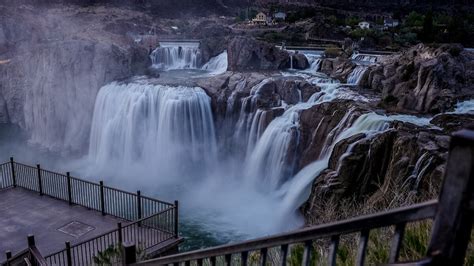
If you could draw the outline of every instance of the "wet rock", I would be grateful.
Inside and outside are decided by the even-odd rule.
[[[293,63],[293,68],[296,69],[302,70],[306,69],[310,66],[306,56],[304,54],[298,53],[296,53],[291,55]]]
[[[440,131],[417,126],[409,123],[396,122],[392,124],[392,129],[374,136],[359,134],[347,139],[343,140],[336,144],[329,160],[329,167],[317,177],[312,189],[311,195],[304,208],[308,223],[319,223],[316,212],[320,212],[326,208],[323,204],[329,200],[337,204],[346,201],[353,201],[368,204],[373,204],[373,207],[385,207],[390,204],[394,204],[395,198],[389,193],[406,193],[410,191],[416,191],[421,195],[428,197],[440,186],[446,160],[449,137]]]
[[[332,78],[341,80],[342,82],[346,82],[348,77],[357,65],[352,62],[352,60],[342,57],[338,57],[334,59],[330,58],[327,58],[323,59],[321,66],[321,72],[325,73],[326,74]]]
[[[441,114],[436,116],[429,122],[439,127],[444,129],[447,133],[451,133],[459,130],[465,128],[474,128],[474,114]]]

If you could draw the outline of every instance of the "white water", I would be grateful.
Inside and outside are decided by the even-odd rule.
[[[351,59],[356,61],[363,62],[372,63],[376,63],[378,59],[379,56],[378,55],[366,54],[354,53],[351,57]]]
[[[150,56],[152,60],[153,67],[163,70],[191,69],[198,69],[200,66],[200,58],[201,54],[199,47],[199,43],[190,43],[182,42],[184,43],[170,42],[162,42],[158,48],[154,50]]]
[[[359,65],[354,68],[354,69],[350,74],[347,79],[347,82],[348,84],[359,85],[360,82],[363,76],[367,70],[368,69],[367,66],[361,65]]]
[[[210,75],[218,75],[226,72],[228,67],[228,56],[227,51],[224,51],[224,52],[215,57],[211,58],[210,61],[203,66],[202,69],[210,72]]]
[[[459,114],[472,113],[474,113],[474,99],[470,100],[469,100],[457,103],[454,111],[449,113]]]
[[[100,166],[109,167],[114,164],[119,169],[126,169],[138,164],[147,166],[150,171],[154,171],[159,175],[178,176],[185,173],[192,169],[201,169],[203,165],[216,161],[216,140],[212,112],[210,106],[210,99],[201,88],[173,87],[135,82],[127,84],[112,83],[103,87],[97,97],[92,125],[89,152],[89,160]]]

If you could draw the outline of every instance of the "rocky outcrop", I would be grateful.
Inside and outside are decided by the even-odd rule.
[[[295,69],[303,70],[308,68],[310,66],[306,56],[304,54],[298,53],[296,53],[289,56],[293,57],[292,58],[292,67]]]
[[[464,128],[469,128],[474,129],[474,114],[451,114],[447,113],[449,114],[441,114],[434,117],[430,122],[435,125],[443,129],[445,132],[450,133],[457,131]]]
[[[338,57],[334,59],[332,58],[324,58],[321,63],[321,67],[320,71],[326,74],[332,78],[340,80],[343,82],[346,82],[348,77],[354,69],[357,66],[351,60],[343,57]]]
[[[30,6],[23,6],[4,13],[9,15],[0,17],[0,21],[9,48],[0,59],[9,59],[8,63],[0,64],[0,98],[6,104],[0,104],[0,116],[4,122],[12,123],[20,126],[29,133],[31,142],[52,150],[59,150],[63,152],[82,152],[88,148],[89,131],[97,92],[101,87],[109,82],[144,73],[149,64],[148,52],[146,48],[134,45],[133,40],[126,36],[106,31],[107,23],[95,23],[102,18],[99,14],[93,14],[60,7],[48,9],[41,13],[36,13]]]
[[[243,98],[253,95],[255,96],[255,103],[257,108],[267,109],[280,106],[282,101],[288,104],[295,104],[301,101],[307,101],[312,95],[320,90],[320,88],[308,82],[301,78],[275,76],[261,73],[251,72],[229,72],[215,77],[199,79],[196,81],[196,85],[204,89],[211,98],[214,112],[217,117],[222,117],[231,112],[238,114],[239,110],[238,106]]]
[[[265,70],[263,71],[272,70],[278,70],[286,68],[289,64],[290,58],[288,52],[282,50],[268,43],[260,41],[247,37],[235,37],[230,42],[227,50],[228,52],[229,71],[250,71]]]
[[[382,93],[382,105],[391,110],[403,112],[437,113],[449,110],[457,101],[474,95],[474,53],[466,51],[458,45],[444,45],[438,48],[422,45],[418,45],[402,53],[388,58],[379,65],[371,68],[368,72],[367,78],[362,84]]]
[[[411,191],[425,199],[437,193],[442,179],[447,152],[449,145],[449,137],[439,130],[434,130],[416,126],[408,123],[394,122],[392,129],[371,137],[362,133],[341,141],[336,144],[329,160],[329,167],[320,174],[315,180],[310,197],[303,209],[309,224],[316,224],[321,222],[316,214],[324,209],[324,204],[330,201],[337,205],[347,201],[363,203],[369,205],[373,208],[385,208],[409,201],[404,194]]]
[[[347,122],[349,124],[362,113],[368,112],[367,107],[352,101],[344,100],[333,101],[314,106],[301,112],[300,117],[300,127],[301,131],[300,144],[300,157],[298,169],[301,169],[310,163],[322,157],[323,150],[332,140],[335,135],[331,133],[339,124],[348,111],[352,109],[353,113],[352,117]]]

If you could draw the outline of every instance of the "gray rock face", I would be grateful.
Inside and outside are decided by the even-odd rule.
[[[54,22],[64,21],[62,10],[51,9],[48,14],[35,14],[28,9],[19,9],[14,11],[15,17],[4,17],[0,18],[10,48],[3,56],[11,61],[0,65],[0,116],[2,121],[17,124],[29,133],[31,141],[52,150],[59,150],[65,152],[81,152],[87,149],[90,126],[96,95],[101,87],[111,81],[123,79],[135,74],[145,73],[149,58],[146,49],[135,46],[118,36],[104,32],[99,28],[80,36],[70,37],[68,32],[57,32],[63,30],[75,30],[78,25],[65,26],[57,29]],[[70,14],[73,18],[68,22],[74,24],[75,14]],[[42,15],[46,16],[48,21],[44,23]],[[23,32],[26,27],[30,29]]]
[[[380,65],[370,69],[364,85],[382,93],[384,107],[396,111],[426,113],[439,113],[450,109],[457,101],[474,95],[474,54],[463,50],[459,45],[445,45],[438,48],[433,48],[422,45],[418,45],[402,53],[387,59]]]
[[[349,201],[358,204],[369,205],[373,208],[384,208],[411,201],[406,198],[396,198],[402,195],[409,195],[410,191],[415,195],[421,195],[418,200],[425,200],[435,194],[441,183],[446,160],[449,138],[440,131],[434,131],[409,124],[398,122],[393,125],[393,129],[368,138],[362,133],[341,141],[335,146],[329,161],[329,167],[320,174],[313,185],[311,195],[303,209],[309,224],[316,224],[321,223],[319,212],[325,209],[324,203],[331,202],[337,205]],[[346,153],[350,145],[352,152]]]
[[[308,61],[305,55],[298,53],[292,55],[293,67],[294,69],[298,69],[302,70],[306,69],[310,66]]]
[[[278,70],[286,68],[289,64],[290,58],[288,52],[279,49],[270,44],[247,37],[236,37],[230,41],[227,51],[228,53],[229,71],[235,71]]]
[[[341,57],[336,57],[338,58],[326,58],[322,60],[321,67],[321,72],[325,73],[326,74],[332,78],[342,80],[340,81],[346,82],[348,77],[356,66],[350,59],[345,58]]]

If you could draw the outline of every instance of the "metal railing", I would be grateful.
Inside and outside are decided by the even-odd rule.
[[[133,193],[106,186],[102,181],[96,183],[73,177],[69,173],[63,174],[42,169],[39,164],[35,167],[16,162],[11,157],[9,162],[0,164],[0,189],[20,187],[44,195],[67,202],[71,205],[77,205],[122,219],[134,222],[122,226],[122,223],[118,223],[117,228],[93,238],[73,245],[66,241],[65,249],[44,257],[49,264],[64,265],[90,265],[93,261],[93,257],[112,246],[120,245],[125,241],[134,243],[144,250],[150,250],[162,243],[174,238],[178,238],[178,201],[171,203],[143,196],[140,191]]]
[[[35,244],[35,240],[33,235],[29,235],[27,239],[28,244],[28,248],[18,253],[14,256],[12,256],[11,252],[7,252],[7,261],[1,265],[10,266],[24,265],[41,266],[47,266],[48,264],[37,248]]]
[[[443,184],[439,199],[411,206],[328,224],[319,225],[283,234],[227,245],[178,254],[140,262],[133,255],[135,247],[132,245],[125,247],[124,255],[133,254],[124,260],[129,264],[138,265],[213,265],[242,265],[255,264],[255,258],[258,258],[258,265],[265,266],[269,263],[269,251],[278,251],[272,253],[272,260],[271,265],[287,265],[287,259],[291,253],[291,246],[303,243],[302,266],[310,266],[314,253],[314,246],[321,244],[321,238],[328,242],[327,265],[336,265],[339,243],[342,237],[349,234],[358,233],[359,237],[355,265],[363,266],[365,262],[370,233],[372,229],[392,227],[394,232],[392,236],[388,261],[382,261],[378,263],[388,263],[392,265],[463,265],[474,219],[474,131],[463,130],[453,135]],[[416,262],[402,263],[398,262],[400,250],[402,245],[407,224],[428,219],[433,221],[431,236],[426,257]],[[250,260],[251,254],[254,260]],[[273,257],[277,258],[276,262]]]

